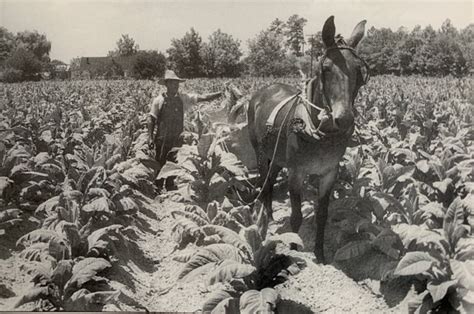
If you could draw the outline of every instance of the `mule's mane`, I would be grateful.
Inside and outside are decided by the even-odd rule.
[[[334,39],[335,39],[336,46],[338,47],[342,47],[347,46],[347,44],[342,35],[341,34],[337,34]]]

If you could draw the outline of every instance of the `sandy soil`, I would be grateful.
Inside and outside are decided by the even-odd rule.
[[[168,194],[159,197],[141,211],[137,225],[130,227],[127,233],[130,237],[136,239],[136,246],[131,246],[123,262],[110,269],[111,286],[122,292],[118,300],[106,306],[105,310],[116,310],[127,311],[140,310],[182,312],[199,311],[207,296],[216,286],[206,287],[203,280],[198,279],[188,283],[177,282],[177,276],[183,264],[172,259],[175,255],[196,249],[190,244],[185,250],[177,250],[171,235],[172,218],[169,213],[184,206]],[[321,265],[314,263],[314,255],[312,251],[314,236],[312,226],[313,214],[310,207],[306,205],[304,222],[300,234],[305,244],[305,249],[300,254],[307,260],[307,266],[298,274],[276,288],[286,302],[302,304],[300,312],[328,312],[332,313],[351,312],[364,313],[405,312],[407,295],[410,287],[409,283],[392,283],[390,287],[381,283],[374,274],[383,262],[377,255],[365,256],[363,261],[356,261],[351,265]],[[19,269],[20,260],[16,248],[4,246],[1,251],[0,270],[0,309],[9,310],[18,297],[32,286],[29,276]],[[275,221],[269,228],[269,233],[279,233],[287,231],[290,208],[285,202],[274,202]],[[328,226],[328,234],[336,232],[333,227]],[[327,241],[329,256],[331,249],[331,240]],[[27,310],[29,306],[24,306],[21,310]]]

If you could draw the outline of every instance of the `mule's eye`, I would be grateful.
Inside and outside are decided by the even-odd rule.
[[[322,67],[322,72],[325,73],[330,72],[331,68],[332,67],[328,64],[324,65]]]
[[[357,76],[357,83],[360,85],[364,85],[366,83],[365,80],[365,79],[367,75],[367,71],[366,67],[362,66],[359,69]]]

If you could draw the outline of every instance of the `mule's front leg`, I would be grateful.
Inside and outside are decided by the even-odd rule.
[[[338,169],[336,168],[327,174],[321,177],[319,183],[319,202],[316,214],[316,228],[315,251],[315,255],[317,259],[318,263],[326,263],[324,255],[324,240],[325,230],[328,214],[328,207],[332,188],[337,175]]]
[[[296,170],[289,169],[288,177],[288,181],[290,197],[292,212],[291,210],[290,222],[291,228],[293,233],[298,233],[300,227],[302,223],[301,202],[301,196],[304,176]]]

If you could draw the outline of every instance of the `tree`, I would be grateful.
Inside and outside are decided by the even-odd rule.
[[[298,69],[296,65],[286,58],[286,54],[284,37],[268,30],[260,32],[255,38],[248,41],[249,53],[246,61],[250,74],[256,76],[283,76],[297,73]]]
[[[412,61],[410,65],[411,70],[415,73],[429,75],[436,75],[438,69],[438,65],[434,56],[437,54],[434,46],[434,42],[437,35],[435,30],[430,26],[428,26],[420,32],[412,32],[413,36],[415,33],[420,44],[413,52]]]
[[[290,16],[286,24],[286,30],[285,34],[287,38],[287,44],[290,48],[292,52],[295,56],[301,56],[303,55],[302,51],[302,47],[305,41],[303,29],[306,24],[307,20],[305,18],[301,17],[295,14]]]
[[[437,55],[435,57],[438,62],[437,66],[439,75],[446,75],[451,74],[456,76],[464,74],[467,72],[466,61],[463,55],[460,47],[456,41],[451,34],[442,31],[437,37],[434,43],[434,48],[437,52]]]
[[[15,46],[15,39],[14,35],[5,28],[4,27],[0,27],[0,64],[2,63],[8,58]]]
[[[467,27],[460,31],[459,38],[459,44],[464,57],[466,61],[466,66],[470,69],[474,69],[474,24],[471,24],[467,26]]]
[[[132,76],[138,79],[151,79],[154,77],[159,77],[163,76],[165,71],[166,65],[166,58],[163,54],[156,51],[139,51],[136,56],[133,65]]]
[[[6,65],[10,68],[20,72],[20,80],[32,80],[37,79],[38,75],[42,68],[42,64],[34,54],[30,51],[23,48],[19,48],[12,52],[12,53],[6,61]]]
[[[194,77],[199,77],[203,75],[202,59],[201,57],[202,39],[198,33],[192,27],[189,32],[186,33],[182,39],[172,39],[171,46],[167,51],[168,55],[168,59],[172,68],[176,71],[178,76],[191,78]]]
[[[75,57],[77,58],[74,58],[70,60],[70,64],[69,69],[72,71],[79,69],[80,65],[81,58],[79,57]]]
[[[23,49],[32,52],[37,59],[42,62],[49,62],[49,53],[51,49],[51,42],[47,40],[46,35],[40,34],[36,31],[25,31],[17,33],[15,40],[15,49]]]
[[[313,74],[314,73],[314,69],[316,66],[318,58],[324,54],[324,50],[325,48],[322,39],[322,32],[320,31],[315,34],[311,35],[308,39],[308,48],[305,53],[308,56],[310,56],[310,62],[309,64],[302,67],[302,70],[309,75]]]
[[[108,79],[110,78],[123,76],[124,72],[122,67],[112,58],[106,61],[107,62],[102,63],[96,67],[94,73],[92,73],[93,77],[100,77]]]
[[[370,67],[373,74],[384,74],[393,72],[400,73],[400,69],[398,68],[395,56],[397,42],[396,38],[401,36],[402,33],[400,29],[399,34],[395,34],[390,28],[386,28],[376,29],[375,27],[371,27],[367,32],[367,34],[358,46],[359,55],[364,58]]]
[[[311,55],[311,54],[316,58],[323,55],[324,54],[324,50],[325,48],[322,39],[322,32],[320,31],[315,34],[311,35],[308,39],[308,48],[305,53],[307,55]]]
[[[285,22],[277,18],[276,19],[272,21],[268,30],[277,34],[278,35],[283,35],[285,30],[286,26]]]
[[[209,37],[209,42],[203,44],[201,51],[201,57],[203,61],[205,74],[209,77],[237,77],[240,73],[241,67],[239,62],[242,55],[240,48],[240,41],[236,40],[230,35],[223,32],[219,29]]]
[[[139,48],[138,44],[136,44],[134,39],[128,36],[130,35],[127,34],[122,34],[120,39],[116,42],[117,46],[116,50],[108,52],[108,56],[114,57],[119,56],[130,56],[135,54],[138,52]]]

